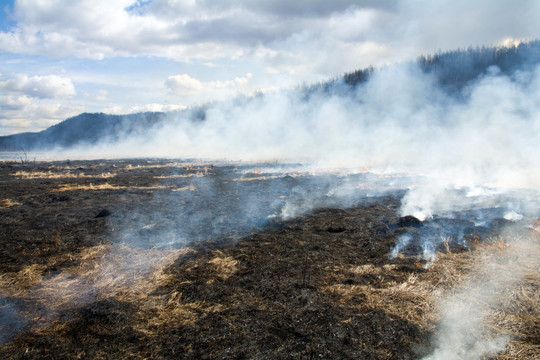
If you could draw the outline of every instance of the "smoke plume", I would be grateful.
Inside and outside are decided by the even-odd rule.
[[[126,215],[136,217],[139,225],[121,232],[120,242],[136,247],[155,248],[181,247],[198,240],[245,234],[278,218],[286,220],[309,212],[314,208],[332,206],[351,206],[368,197],[389,189],[409,189],[402,201],[401,216],[412,215],[427,224],[414,234],[403,234],[390,255],[395,256],[411,242],[421,240],[424,258],[433,261],[438,246],[450,237],[462,242],[467,227],[477,229],[496,219],[525,223],[537,220],[540,195],[540,66],[529,66],[510,72],[503,72],[495,66],[468,83],[456,94],[441,86],[435,74],[422,71],[416,64],[405,63],[386,67],[373,72],[369,80],[354,87],[338,82],[328,91],[299,89],[269,93],[248,98],[242,97],[206,105],[196,120],[186,112],[169,113],[168,117],[143,135],[132,134],[114,142],[103,141],[95,146],[58,151],[59,157],[153,157],[210,159],[225,165],[213,167],[214,176],[191,177],[185,191],[163,198],[157,193],[154,200],[162,204],[162,212],[156,214],[137,212]],[[434,353],[425,359],[472,359],[495,353],[504,347],[506,339],[488,334],[483,327],[483,321],[492,309],[498,306],[500,295],[519,282],[524,270],[509,265],[531,260],[527,256],[531,243],[516,240],[515,245],[496,257],[486,258],[473,277],[449,298],[441,303],[442,319]],[[302,164],[287,168],[270,167],[258,174],[268,181],[258,182],[251,169],[229,164],[255,163]],[[194,212],[188,204],[214,201],[217,196],[231,201],[215,204],[209,211],[200,206]],[[458,219],[465,225],[459,228],[448,228],[447,218]],[[144,274],[150,267],[149,262],[141,260],[136,270]],[[235,172],[238,178],[226,182],[213,180]],[[338,169],[338,175],[320,176],[331,172]]]
[[[465,360],[481,359],[502,351],[510,338],[499,333],[485,324],[495,313],[503,311],[511,305],[512,297],[524,275],[528,272],[537,270],[540,263],[538,257],[539,245],[529,238],[513,238],[511,245],[503,250],[485,252],[467,279],[448,297],[443,299],[439,305],[441,318],[435,338],[435,350],[424,360]]]
[[[239,98],[209,105],[204,111],[203,120],[194,121],[181,112],[169,114],[169,119],[143,136],[131,136],[119,142],[101,144],[90,149],[79,149],[72,153],[106,157],[155,156],[253,161],[292,161],[315,164],[319,167],[368,167],[373,171],[382,173],[403,172],[427,177],[432,188],[444,189],[449,186],[487,186],[491,188],[534,188],[538,186],[540,155],[536,149],[540,135],[538,117],[540,105],[540,68],[503,74],[495,66],[464,88],[459,96],[450,95],[440,87],[433,74],[424,73],[415,64],[400,64],[375,71],[369,81],[353,89],[344,84],[335,86],[331,93],[320,92],[282,91],[249,98]],[[423,197],[420,211],[429,211],[429,198]]]

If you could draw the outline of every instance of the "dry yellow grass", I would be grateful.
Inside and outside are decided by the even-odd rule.
[[[0,275],[0,288],[4,295],[15,296],[19,296],[29,289],[42,281],[42,276],[47,267],[46,265],[33,264],[27,266],[15,273],[5,273]]]
[[[98,184],[95,185],[91,183],[89,184],[60,184],[57,189],[52,190],[58,192],[68,191],[81,190],[95,191],[96,190],[116,190],[125,189],[129,188],[125,186],[112,185],[108,183]]]
[[[184,187],[173,188],[172,191],[174,192],[191,191],[195,191],[196,189],[196,187],[192,184],[189,185]]]
[[[436,260],[426,271],[410,275],[406,281],[401,282],[385,281],[384,277],[396,270],[395,265],[389,264],[380,267],[368,264],[351,267],[347,269],[339,268],[327,269],[331,272],[348,272],[358,277],[366,277],[374,280],[379,284],[375,287],[370,284],[352,284],[334,283],[323,289],[339,296],[339,302],[344,305],[350,304],[355,299],[362,298],[362,304],[358,306],[381,310],[407,320],[423,328],[433,331],[446,315],[449,303],[463,308],[463,316],[470,314],[479,314],[481,321],[477,326],[486,332],[482,341],[488,341],[501,335],[507,336],[509,340],[505,350],[494,357],[498,359],[536,359],[540,351],[540,344],[534,339],[538,339],[540,312],[540,242],[521,239],[504,239],[504,243],[513,245],[503,247],[497,246],[485,246],[474,252],[452,253],[439,253]],[[500,244],[501,238],[489,240],[489,243]],[[478,328],[470,330],[478,332]]]
[[[222,251],[215,251],[214,256],[209,262],[211,265],[211,269],[215,272],[217,276],[223,280],[227,279],[232,275],[237,272],[238,261],[233,258],[229,256],[224,255]]]
[[[19,202],[9,199],[4,199],[0,200],[0,207],[6,207],[19,206],[23,204]]]
[[[262,181],[280,178],[285,176],[283,175],[275,175],[273,176],[258,176],[248,177],[244,177],[233,179],[233,181]]]
[[[110,172],[102,173],[94,175],[90,175],[82,173],[75,174],[70,172],[58,172],[46,171],[48,172],[40,171],[18,171],[11,175],[23,179],[51,179],[74,178],[112,178],[118,175]]]
[[[110,190],[117,190],[128,189],[149,191],[152,190],[161,190],[168,189],[172,191],[186,191],[188,190],[193,191],[196,189],[193,184],[188,186],[182,187],[177,187],[173,185],[164,185],[142,186],[125,186],[115,185],[107,183],[99,184],[94,184],[91,183],[87,184],[60,184],[57,188],[52,191],[59,192],[81,190],[87,191]]]
[[[182,254],[190,252],[189,248],[172,250],[142,249],[134,249],[121,245],[99,245],[84,249],[78,256],[70,256],[70,260],[76,265],[63,268],[61,272],[52,276],[44,276],[47,269],[66,260],[65,256],[57,257],[51,257],[47,265],[34,264],[25,267],[17,273],[5,273],[0,276],[0,287],[2,295],[23,298],[38,304],[47,310],[48,318],[54,319],[56,312],[82,305],[88,302],[114,297],[121,301],[134,302],[143,302],[155,288],[168,281],[169,275],[164,274],[163,270]],[[146,306],[156,306],[156,304],[147,304]]]
[[[433,274],[427,280],[433,287],[434,303],[438,305],[434,320],[447,322],[455,317],[461,319],[479,318],[478,322],[466,329],[474,334],[481,333],[477,341],[490,343],[502,335],[507,338],[506,348],[494,357],[498,359],[536,359],[539,353],[540,288],[540,243],[533,233],[532,238],[490,238],[486,246],[472,253],[458,254],[441,254],[429,272]],[[441,338],[450,338],[443,333]],[[502,239],[505,246],[499,246]]]

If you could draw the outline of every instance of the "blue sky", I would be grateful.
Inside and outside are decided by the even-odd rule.
[[[82,112],[128,113],[142,111],[166,111],[233,96],[290,87],[300,83],[320,81],[356,69],[410,59],[422,54],[477,45],[498,45],[537,38],[540,33],[540,2],[532,0],[511,1],[419,0],[392,1],[355,0],[272,0],[169,0],[138,1],[132,0],[0,0],[0,135],[29,131],[38,131]]]

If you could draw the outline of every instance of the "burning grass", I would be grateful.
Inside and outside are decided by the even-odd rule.
[[[6,198],[23,199],[20,205],[3,208],[0,286],[1,357],[14,359],[87,358],[143,359],[186,358],[235,358],[418,359],[444,347],[439,342],[445,316],[445,299],[464,300],[486,330],[466,335],[473,339],[490,340],[504,334],[507,346],[491,357],[499,359],[536,359],[540,353],[540,307],[539,240],[533,229],[526,256],[520,251],[521,239],[514,237],[482,237],[465,247],[443,246],[428,269],[422,258],[402,255],[390,258],[397,236],[407,228],[395,228],[400,196],[381,197],[349,209],[319,209],[309,215],[289,221],[275,221],[267,228],[245,233],[241,237],[214,235],[203,241],[176,248],[153,248],[145,244],[122,242],[134,236],[164,236],[165,225],[179,220],[161,195],[162,190],[179,197],[176,204],[193,201],[208,211],[226,200],[200,197],[199,188],[189,181],[201,178],[169,177],[170,164],[135,164],[129,169],[113,162],[100,165],[99,171],[115,172],[114,181],[91,184],[85,178],[69,184],[58,183],[54,177],[41,183],[28,179],[13,179],[12,169],[3,169],[3,190]],[[238,187],[255,185],[234,182],[235,174],[213,170],[204,175],[219,186],[228,182]],[[467,291],[495,280],[496,302]],[[180,174],[204,174],[194,166],[173,169]],[[84,162],[69,166],[88,169],[93,164]],[[202,220],[195,228],[202,233],[208,224]],[[110,209],[103,218],[96,215],[103,209]],[[41,165],[44,172],[61,170]],[[150,219],[146,213],[161,214]],[[191,191],[175,195],[174,190]],[[59,187],[67,189],[56,195]]]

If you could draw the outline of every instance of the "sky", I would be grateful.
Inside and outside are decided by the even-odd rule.
[[[169,111],[259,91],[266,92],[322,81],[359,69],[415,59],[419,55],[472,46],[490,45],[501,46],[538,38],[540,33],[540,0],[507,1],[495,0],[332,0],[235,0],[0,0],[0,135],[41,130],[83,112],[99,112],[122,114],[144,111]]]

